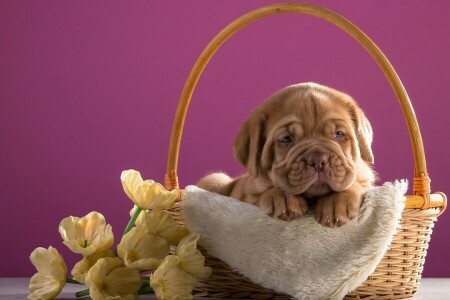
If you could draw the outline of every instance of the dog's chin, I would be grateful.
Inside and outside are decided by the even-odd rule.
[[[307,198],[313,198],[321,196],[329,193],[334,191],[326,181],[320,179],[320,177],[314,177],[308,179],[310,180],[305,180],[303,185],[299,186],[288,184],[286,186],[286,191],[293,194],[305,196],[303,197]]]
[[[293,195],[302,195],[307,198],[312,198],[317,197],[333,192],[339,192],[344,190],[348,188],[353,182],[355,178],[350,173],[346,178],[345,182],[337,182],[329,179],[321,174],[316,172],[302,178],[299,181],[293,182],[287,178],[274,178],[273,183],[280,188],[286,192]]]
[[[331,191],[330,187],[325,181],[321,180],[317,173],[304,177],[299,180],[293,181],[283,177],[271,178],[274,185],[279,187],[284,191],[292,195],[303,195],[307,197],[312,197],[322,195],[327,193]]]
[[[330,186],[326,183],[320,180],[318,180],[312,184],[303,194],[306,198],[312,198],[324,195],[329,193],[333,191]]]

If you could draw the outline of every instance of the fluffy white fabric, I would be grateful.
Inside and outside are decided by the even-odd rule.
[[[359,286],[373,272],[387,250],[398,227],[404,205],[404,195],[407,189],[407,181],[398,181],[394,183],[386,183],[369,191],[363,203],[361,215],[350,223],[340,228],[327,228],[317,223],[312,215],[288,222],[271,218],[260,211],[257,207],[231,198],[208,192],[194,186],[188,186],[185,191],[181,205],[183,218],[188,229],[200,233],[203,245],[210,254],[223,260],[238,272],[244,275],[256,283],[279,292],[285,293],[299,299],[342,299],[346,294]]]

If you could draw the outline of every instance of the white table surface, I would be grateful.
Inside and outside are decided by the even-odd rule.
[[[421,286],[417,295],[409,299],[416,300],[450,300],[450,278],[422,278],[421,282]],[[19,299],[26,299],[28,292],[28,288],[29,278],[0,278],[0,300]],[[76,298],[74,293],[82,289],[79,285],[67,284],[57,299],[61,299],[72,300]],[[140,297],[140,299],[155,299],[155,297],[151,295],[145,295]],[[207,299],[205,298],[197,298],[200,299]]]

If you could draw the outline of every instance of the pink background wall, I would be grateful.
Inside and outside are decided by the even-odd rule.
[[[93,210],[101,211],[118,235],[126,224],[131,203],[123,193],[119,179],[122,170],[132,168],[140,170],[145,177],[163,181],[170,130],[179,95],[189,71],[202,49],[219,30],[235,18],[252,9],[274,1],[0,1],[0,159],[1,235],[0,276],[30,276],[34,271],[27,257],[35,247],[53,245],[66,256],[70,269],[77,256],[70,255],[63,245],[57,229],[61,219],[69,215],[82,216]],[[221,169],[235,175],[242,171],[232,156],[231,145],[237,130],[251,109],[272,93],[289,84],[307,81],[315,81],[346,91],[357,99],[365,110],[374,127],[376,167],[383,181],[412,177],[413,165],[407,131],[396,99],[381,71],[360,46],[340,30],[325,22],[308,16],[284,15],[262,20],[241,31],[224,46],[211,61],[199,83],[187,119],[180,157],[181,185],[191,184],[207,172]],[[421,125],[434,191],[441,190],[449,194],[450,158],[449,111],[450,55],[450,1],[327,1],[310,1],[329,7],[353,21],[379,45],[396,69],[410,95]],[[450,213],[446,212],[436,225],[425,268],[425,276],[450,276]]]

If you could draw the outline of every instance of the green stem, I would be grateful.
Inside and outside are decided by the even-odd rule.
[[[85,290],[80,291],[75,294],[77,298],[81,298],[84,297],[89,296],[89,289],[85,289]]]
[[[82,285],[83,284],[78,281],[72,278],[68,277],[67,276],[66,281],[67,283],[78,284]]]
[[[136,206],[136,209],[126,227],[122,235],[122,237],[130,231],[134,225],[138,217],[142,210],[140,207]],[[116,257],[117,255],[118,257],[118,250],[116,249],[114,253]]]
[[[142,287],[138,292],[139,295],[154,293],[153,289],[149,286],[144,286],[146,287]]]
[[[141,278],[141,288],[139,289],[142,289],[150,286],[150,282],[149,279],[143,278]]]
[[[140,207],[136,207],[136,209],[133,215],[127,225],[122,236],[123,236],[131,230],[135,223],[138,217],[142,210]]]

